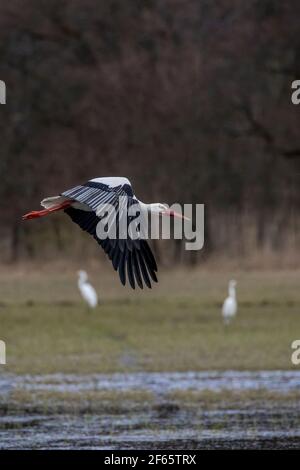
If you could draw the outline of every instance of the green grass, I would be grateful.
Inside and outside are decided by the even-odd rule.
[[[89,312],[79,298],[73,276],[68,273],[61,272],[56,280],[55,274],[43,272],[39,273],[10,274],[2,279],[0,290],[0,338],[6,342],[7,352],[7,366],[1,366],[1,371],[20,373],[44,373],[67,372],[82,373],[128,371],[167,371],[243,369],[295,369],[290,360],[292,341],[300,338],[300,313],[299,272],[266,273],[176,272],[167,278],[163,272],[161,285],[151,292],[131,292],[105,279],[99,290],[102,303],[95,311]],[[221,302],[226,294],[226,283],[229,276],[238,278],[239,313],[234,322],[227,328],[222,323],[220,313]]]

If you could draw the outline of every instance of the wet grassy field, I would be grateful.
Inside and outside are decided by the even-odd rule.
[[[108,301],[92,312],[87,311],[80,302],[72,304],[67,303],[10,305],[1,308],[0,317],[2,338],[7,343],[7,365],[5,370],[20,373],[54,373],[58,371],[85,373],[141,370],[156,371],[174,371],[219,369],[282,369],[293,368],[291,361],[291,344],[300,330],[299,304],[277,304],[263,301],[251,304],[240,302],[239,316],[228,328],[223,325],[220,316],[219,304],[206,304],[196,299],[183,300],[161,299],[146,300]]]
[[[277,390],[274,384],[282,372],[275,372],[268,382],[254,375],[254,386],[245,375],[233,377],[217,386],[215,380],[206,383],[201,375],[197,383],[167,374],[203,371],[254,371],[266,370],[299,372],[300,368],[291,363],[291,342],[300,338],[300,273],[296,271],[266,272],[178,271],[161,273],[161,283],[151,291],[133,292],[118,285],[116,277],[99,277],[97,270],[90,269],[91,279],[98,290],[101,304],[93,311],[88,311],[76,290],[76,272],[44,267],[40,270],[20,268],[0,273],[0,338],[6,342],[7,364],[0,369],[0,440],[2,447],[35,448],[106,448],[173,448],[260,447],[298,447],[300,376],[291,377],[290,387]],[[239,314],[232,324],[224,327],[219,310],[227,292],[228,278],[238,279]],[[112,374],[125,374],[125,382],[133,380],[131,389],[123,389]],[[28,386],[26,376],[41,383],[38,387]],[[159,375],[157,386],[153,388],[153,375],[156,371]],[[61,386],[55,387],[56,374],[60,374]],[[74,380],[86,385],[80,388],[72,385]],[[135,374],[147,374],[134,383]],[[282,375],[281,382],[285,385],[287,379]]]
[[[0,280],[0,313],[1,337],[7,344],[7,364],[4,371],[22,373],[76,372],[80,373],[130,371],[167,371],[243,369],[292,369],[291,356],[291,342],[300,335],[300,307],[299,272],[265,273],[229,273],[238,280],[239,311],[236,319],[228,328],[223,325],[220,312],[221,304],[226,295],[228,274],[211,272],[176,272],[172,281],[166,272],[162,274],[162,283],[151,291],[133,292],[120,286],[112,279],[100,280],[94,272],[92,278],[99,293],[101,303],[95,311],[89,311],[81,300],[76,288],[76,275],[68,273],[25,274]]]
[[[252,377],[252,384],[257,389],[239,391],[226,389],[211,388],[207,390],[185,389],[173,383],[174,391],[164,391],[166,380],[165,373],[160,373],[162,381],[160,391],[148,391],[149,375],[145,372],[143,389],[121,390],[111,390],[113,376],[94,378],[94,390],[84,390],[85,379],[81,377],[83,390],[70,391],[71,380],[69,376],[60,376],[60,384],[65,384],[66,390],[55,390],[58,378],[52,376],[18,377],[12,389],[1,394],[0,433],[0,448],[35,449],[176,449],[256,448],[300,448],[300,415],[299,411],[300,397],[299,391],[272,391],[260,388],[260,381],[258,377]],[[233,383],[244,380],[238,375],[232,377]],[[276,372],[277,379],[282,374],[283,384],[285,380],[283,372]],[[85,376],[86,381],[90,380],[91,376]],[[10,377],[12,385],[15,377]],[[296,378],[299,386],[299,373]],[[130,375],[127,380],[132,381]]]

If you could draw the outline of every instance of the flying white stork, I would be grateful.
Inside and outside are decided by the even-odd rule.
[[[151,289],[151,280],[157,283],[157,265],[153,254],[146,240],[141,238],[135,239],[129,237],[125,239],[120,237],[100,239],[97,235],[96,229],[102,219],[101,210],[107,204],[114,208],[118,216],[127,216],[128,208],[139,203],[139,208],[143,211],[174,217],[187,218],[182,215],[170,210],[167,205],[159,203],[146,204],[138,200],[134,194],[129,179],[122,177],[104,177],[94,179],[66,191],[57,196],[44,199],[40,202],[44,209],[39,211],[33,211],[23,216],[24,220],[45,216],[53,212],[62,210],[77,224],[91,235],[105,251],[119,275],[122,284],[126,285],[126,276],[133,290],[136,284],[143,289],[143,282]],[[121,195],[124,202],[119,203]]]
[[[229,282],[228,295],[223,304],[222,310],[222,314],[225,325],[226,324],[230,323],[230,322],[237,312],[237,304],[235,286],[236,288],[236,281],[234,280],[230,280]]]
[[[88,282],[88,276],[86,272],[87,271],[81,270],[78,273],[78,287],[82,297],[86,301],[90,308],[95,308],[98,304],[98,298],[97,293],[93,286]]]

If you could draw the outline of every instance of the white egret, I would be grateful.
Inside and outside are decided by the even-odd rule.
[[[95,308],[98,304],[98,297],[96,291],[93,287],[88,281],[88,276],[86,272],[82,270],[81,269],[78,273],[79,278],[78,279],[78,287],[81,294],[84,300],[86,301],[90,308]]]
[[[225,324],[229,324],[233,317],[236,315],[237,311],[237,307],[236,292],[235,288],[237,284],[235,280],[230,280],[229,282],[228,295],[223,304],[222,310],[222,314],[223,318]]]

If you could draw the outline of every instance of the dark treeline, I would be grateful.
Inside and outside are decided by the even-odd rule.
[[[44,196],[52,195],[95,176],[118,175],[129,177],[138,196],[145,201],[206,203],[206,256],[215,253],[243,253],[268,246],[279,253],[287,246],[297,248],[299,230],[300,108],[291,103],[291,82],[300,78],[300,5],[298,0],[230,0],[49,0],[11,0],[0,4],[0,78],[7,84],[7,104],[0,107],[1,133],[0,163],[1,179],[0,187],[2,256],[15,259],[21,256],[37,256],[32,225],[19,223],[21,214],[35,208]],[[64,248],[63,216],[54,216],[52,221],[37,225],[41,231],[46,227],[51,236],[44,238],[55,248]]]

